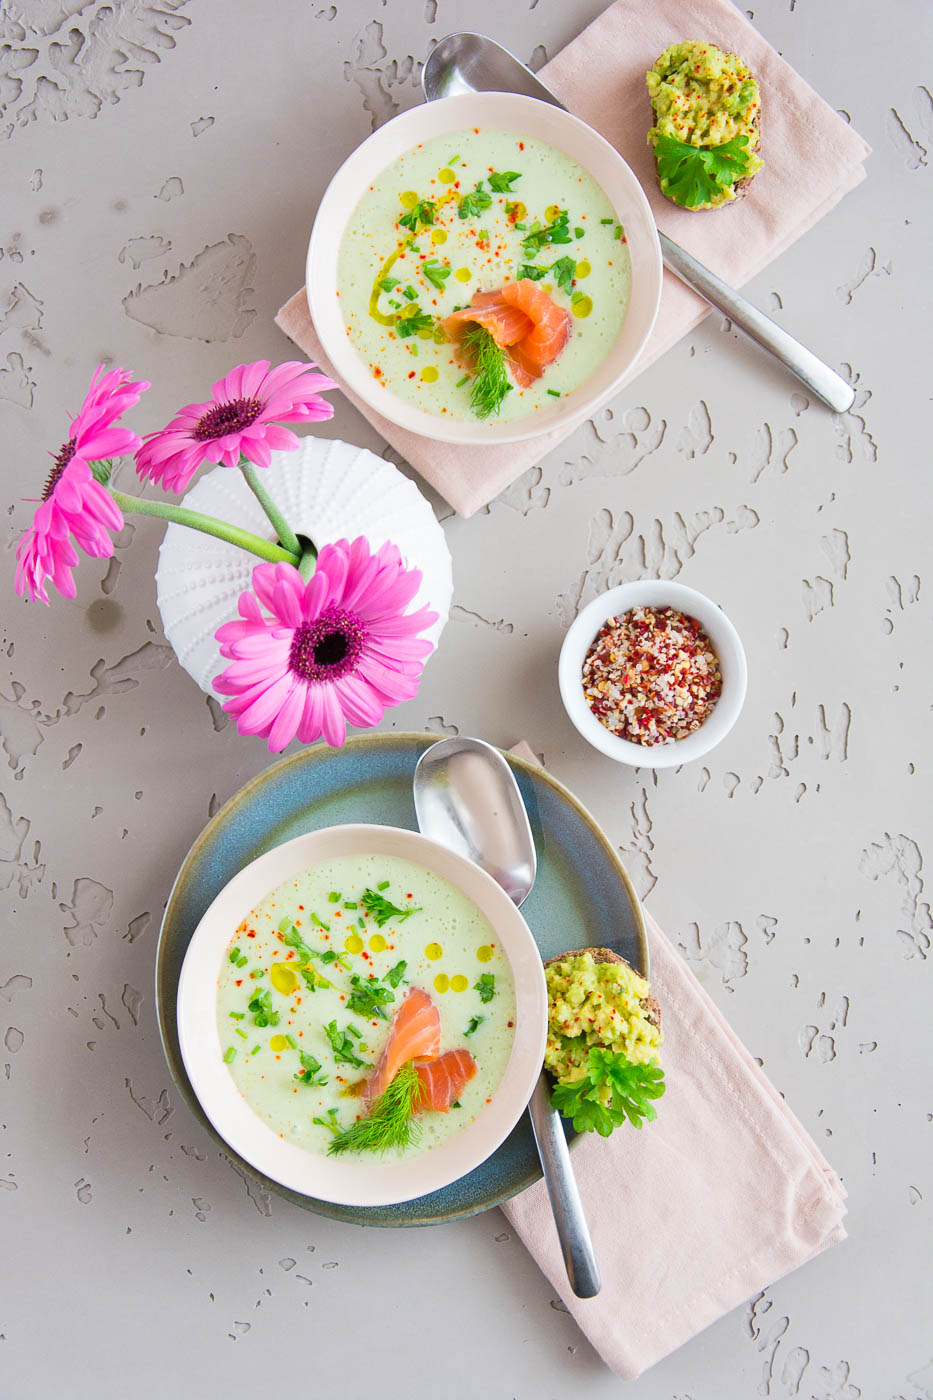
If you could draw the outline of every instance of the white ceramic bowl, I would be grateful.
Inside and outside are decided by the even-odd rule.
[[[614,760],[638,767],[669,768],[697,759],[715,747],[731,730],[741,710],[747,688],[747,668],[745,654],[736,629],[719,606],[703,594],[684,585],[658,580],[648,580],[620,585],[599,595],[582,610],[567,632],[560,654],[558,673],[560,692],[567,714],[581,735],[594,747]],[[637,606],[672,607],[696,619],[706,632],[720,661],[723,691],[709,718],[687,738],[653,746],[643,746],[616,736],[599,721],[588,706],[582,686],[582,667],[592,642],[609,617],[618,616]]]
[[[311,236],[307,261],[307,292],[311,315],[328,359],[343,384],[373,409],[398,426],[435,440],[464,444],[506,443],[537,437],[583,419],[612,396],[637,359],[653,327],[660,297],[663,271],[657,231],[648,201],[635,175],[616,150],[588,125],[561,109],[529,97],[504,93],[476,93],[447,98],[411,109],[387,123],[360,145],[338,170],[321,200]],[[625,228],[632,269],[631,299],[622,329],[607,357],[582,386],[527,418],[508,423],[459,421],[432,415],[402,400],[374,378],[348,340],[336,290],[338,256],[345,226],[368,185],[397,158],[426,140],[474,127],[529,133],[571,156],[592,175],[609,199]]]
[[[411,831],[373,825],[346,825],[310,832],[272,849],[239,872],[212,902],[193,935],[181,971],[178,995],[178,1028],[181,1053],[195,1094],[215,1129],[242,1158],[271,1179],[307,1196],[351,1206],[380,1206],[408,1200],[442,1188],[480,1165],[504,1140],[525,1110],[543,1064],[547,1027],[547,993],[540,954],[524,919],[499,885],[476,865]],[[223,954],[240,920],[265,894],[312,865],[359,853],[399,857],[417,864],[446,879],[470,898],[494,929],[512,969],[516,995],[515,1038],[504,1076],[488,1107],[470,1125],[432,1151],[401,1161],[319,1156],[279,1137],[246,1103],[225,1066],[216,1023],[217,982]]]

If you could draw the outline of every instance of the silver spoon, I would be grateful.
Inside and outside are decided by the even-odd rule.
[[[519,907],[532,889],[536,875],[536,853],[527,814],[515,778],[500,752],[484,741],[459,737],[441,740],[424,751],[417,763],[413,785],[415,810],[421,833],[473,861],[493,877]],[[590,1298],[599,1293],[601,1281],[559,1114],[551,1106],[549,1077],[542,1071],[528,1108],[570,1285],[577,1297]]]
[[[849,411],[855,399],[854,388],[791,335],[659,230],[660,244],[665,265],[760,346],[769,351],[836,413]],[[567,110],[557,97],[509,51],[487,36],[466,32],[448,35],[430,52],[422,72],[422,85],[427,101],[477,91],[513,92],[532,97]]]

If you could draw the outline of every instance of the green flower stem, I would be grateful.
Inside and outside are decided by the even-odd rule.
[[[273,527],[280,543],[297,558],[301,556],[302,550],[299,540],[267,492],[254,465],[245,458],[241,456],[239,465],[245,481],[253,492]]]
[[[316,547],[310,540],[303,551],[298,566],[300,576],[304,582],[308,582],[313,575],[315,571],[318,552]]]
[[[284,562],[298,566],[301,554],[300,546],[295,539],[296,549],[290,550],[243,529],[210,516],[179,506],[128,495],[116,490],[111,490],[112,497],[123,513],[149,515],[192,528],[227,542],[270,562]]]

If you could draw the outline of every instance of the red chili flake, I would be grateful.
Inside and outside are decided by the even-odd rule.
[[[255,938],[257,936],[255,930],[251,930],[247,932],[247,937],[251,938]]]
[[[237,987],[242,986],[243,979],[236,979],[235,984]]]

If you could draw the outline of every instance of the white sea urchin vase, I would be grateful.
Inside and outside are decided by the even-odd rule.
[[[273,453],[271,465],[262,472],[262,482],[294,531],[311,539],[318,548],[342,538],[365,537],[374,550],[389,540],[397,546],[408,566],[422,570],[422,583],[411,609],[429,605],[439,618],[423,635],[436,645],[448,617],[452,593],[452,567],[444,533],[431,508],[414,483],[373,452],[336,440],[305,436],[298,451]],[[251,586],[252,570],[261,560],[233,545],[173,522],[165,530],[156,574],[157,600],[165,634],[180,663],[204,692],[214,696],[213,680],[226,666],[214,636],[219,625],[236,617],[238,597]],[[272,542],[276,534],[239,470],[218,466],[202,477],[184,498],[184,506],[245,528]]]

